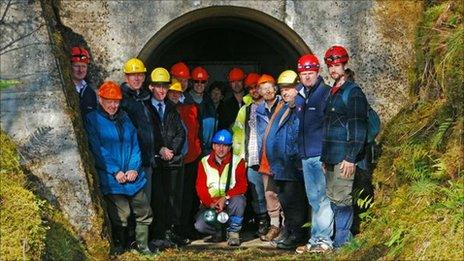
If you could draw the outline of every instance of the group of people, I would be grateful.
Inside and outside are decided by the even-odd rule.
[[[228,73],[229,93],[215,83],[207,89],[209,77],[207,70],[199,66],[191,69],[183,61],[175,64],[168,70],[159,66],[151,72],[146,82],[147,70],[143,62],[136,58],[129,59],[123,66],[124,82],[120,85],[112,81],[105,81],[96,92],[85,81],[90,60],[89,52],[80,46],[71,48],[72,78],[80,98],[80,109],[98,174],[98,178],[110,221],[115,253],[121,253],[132,247],[144,255],[166,248],[186,245],[200,233],[211,235],[206,241],[211,242],[227,241],[230,246],[240,246],[240,232],[244,223],[247,202],[251,204],[259,238],[280,249],[296,249],[297,253],[330,251],[347,243],[352,237],[350,230],[353,220],[353,208],[352,189],[355,172],[360,171],[361,161],[365,158],[368,104],[364,93],[354,80],[352,71],[346,67],[350,56],[344,46],[334,45],[325,52],[324,60],[334,84],[329,87],[320,75],[320,62],[314,54],[304,54],[297,62],[296,71],[286,69],[276,79],[268,74],[246,73],[239,67],[232,68]],[[305,226],[309,221],[311,225],[309,234]]]

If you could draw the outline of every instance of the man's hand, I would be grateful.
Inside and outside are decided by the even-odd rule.
[[[130,170],[125,173],[126,179],[128,182],[132,182],[135,181],[138,175],[138,172],[134,170]]]
[[[168,161],[172,159],[174,155],[174,152],[166,147],[162,147],[159,152],[160,155],[162,159]]]
[[[351,177],[354,174],[355,170],[355,164],[353,163],[351,163],[345,160],[343,160],[340,167],[341,173],[341,177],[346,179]]]
[[[225,203],[226,199],[225,195],[224,197],[219,198],[215,203],[214,209],[215,208],[217,212],[220,212],[224,210]]]
[[[119,184],[122,184],[126,182],[126,177],[124,173],[125,172],[119,171],[115,176],[116,179]]]

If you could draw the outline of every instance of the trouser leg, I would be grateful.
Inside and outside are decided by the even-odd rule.
[[[180,222],[182,214],[182,208],[183,204],[182,200],[183,192],[183,184],[184,178],[183,165],[182,167],[172,168],[168,169],[169,175],[167,178],[169,185],[168,184],[169,189],[168,194],[169,199],[168,200],[168,208],[170,213],[166,212],[165,220],[168,222],[166,224],[168,228],[174,226],[179,229],[181,222]]]
[[[280,227],[280,223],[281,207],[277,194],[277,188],[274,181],[273,177],[268,175],[262,175],[265,192],[265,196],[266,200],[267,210],[271,220],[270,219],[271,225],[278,227]]]
[[[153,217],[152,211],[149,203],[148,198],[144,189],[142,189],[134,195],[135,196],[130,197],[130,203],[134,212],[137,224],[149,225],[152,223]]]
[[[306,238],[305,235],[304,230],[302,227],[305,223],[307,219],[307,214],[305,200],[305,193],[304,186],[302,182],[294,181],[275,181],[275,182],[279,189],[278,192],[278,197],[282,207],[285,217],[285,226],[288,232],[293,235],[297,238],[301,239]]]
[[[158,167],[153,170],[152,181],[153,186],[152,187],[152,196],[151,205],[154,217],[154,221],[152,225],[153,229],[152,230],[154,238],[164,238],[166,228],[165,227],[165,217],[167,210],[166,198],[167,192],[166,185],[164,179],[165,174],[163,168]]]
[[[153,170],[151,166],[147,166],[149,167],[143,167],[143,168],[147,182],[144,188],[146,197],[147,197],[149,205],[151,203],[152,187],[152,176]]]
[[[332,246],[332,242],[331,238],[333,234],[333,212],[330,206],[330,201],[326,194],[326,176],[322,170],[322,164],[320,161],[320,156],[316,157],[312,157],[302,160],[303,172],[304,181],[307,199],[311,207],[311,237],[309,241],[310,244],[314,244],[318,241],[321,240]]]
[[[354,175],[349,178],[345,178],[341,176],[340,164],[335,165],[329,165],[327,173],[327,195],[331,201],[331,205],[334,213],[335,230],[334,245],[336,247],[340,247],[351,239],[352,235],[350,230],[353,220],[353,216],[352,195],[351,197]]]
[[[195,186],[196,182],[198,161],[195,161],[191,163],[185,164],[184,179],[184,183],[183,198],[181,206],[182,206],[181,226],[184,233],[182,234],[189,234],[193,233],[194,229],[195,216],[198,211],[199,205],[199,200],[197,195]]]
[[[263,180],[262,174],[260,174],[252,167],[248,167],[247,170],[247,175],[251,192],[252,198],[252,204],[253,210],[257,216],[262,216],[262,215],[267,213],[266,201],[265,196]]]
[[[229,216],[229,223],[227,229],[228,232],[240,232],[241,228],[242,228],[243,216],[245,210],[246,204],[246,197],[243,195],[238,195],[231,197],[228,201],[227,210],[226,210]]]
[[[130,206],[129,201],[126,196],[122,195],[113,194],[109,194],[104,196],[105,201],[107,205],[107,210],[110,220],[112,224],[118,226],[127,227],[128,218],[130,214]]]

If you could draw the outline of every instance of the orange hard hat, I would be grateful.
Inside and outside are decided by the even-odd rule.
[[[76,47],[72,47],[71,52],[71,63],[80,62],[88,64],[90,61],[90,57],[89,52],[85,49],[79,46],[74,46]]]
[[[274,84],[275,84],[275,79],[270,75],[266,74],[262,74],[257,83],[258,85],[268,82]]]
[[[254,72],[250,72],[245,79],[244,84],[245,82],[245,87],[249,87],[257,84],[260,77],[260,75]]]
[[[99,96],[103,98],[115,100],[121,100],[122,98],[122,92],[120,86],[116,83],[112,81],[105,81],[100,87],[98,93]]]
[[[190,71],[188,67],[185,63],[181,62],[178,62],[171,67],[170,72],[172,76],[177,78],[184,79],[190,79]]]
[[[228,76],[229,81],[241,81],[245,78],[245,74],[243,70],[237,67],[235,67],[231,69]]]
[[[203,67],[199,66],[197,67],[195,67],[192,71],[192,79],[196,81],[207,81],[209,77],[208,73],[207,72]]]

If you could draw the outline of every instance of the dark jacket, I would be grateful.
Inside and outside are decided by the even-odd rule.
[[[330,93],[330,87],[324,83],[323,79],[319,76],[315,86],[310,88],[308,93],[306,87],[301,83],[297,86],[298,94],[296,98],[296,111],[300,121],[298,142],[299,152],[301,158],[315,157],[320,156],[322,149],[323,128],[324,116],[327,100]]]
[[[164,102],[165,103],[164,116],[162,120],[160,118],[156,108],[152,104],[151,99],[144,101],[145,105],[149,108],[154,125],[154,151],[155,155],[159,155],[159,152],[162,147],[166,147],[174,151],[174,158],[170,162],[166,162],[157,157],[156,163],[160,163],[166,166],[173,165],[177,166],[182,163],[182,150],[186,137],[185,129],[183,125],[179,114],[174,104],[166,98]]]
[[[265,144],[263,139],[264,137],[266,128],[269,123],[270,118],[268,118],[265,109],[264,102],[257,107],[257,122],[259,146],[260,158],[262,157],[262,148],[265,146],[267,158],[270,165],[272,174],[275,180],[288,181],[302,181],[301,166],[298,154],[298,148],[297,144],[298,136],[299,120],[294,108],[289,108],[286,103],[281,109],[274,112],[276,115],[274,120],[271,125]]]
[[[185,98],[184,103],[187,104],[195,104],[199,111],[199,117],[201,120],[200,122],[202,155],[206,155],[210,153],[211,149],[211,140],[214,134],[217,129],[217,116],[215,108],[213,102],[210,97],[206,94],[203,95],[203,99],[201,103],[196,103],[190,93],[185,94]]]
[[[104,195],[111,194],[119,194],[131,196],[135,195],[139,190],[143,188],[146,182],[145,174],[141,168],[141,153],[138,145],[137,134],[136,130],[125,112],[121,110],[112,119],[100,107],[86,115],[86,122],[85,126],[88,136],[90,147],[95,159],[95,163],[99,178],[99,182],[101,190]],[[138,176],[134,182],[128,182],[121,184],[116,181],[115,174],[120,171],[125,172],[129,170],[134,170],[138,172]]]
[[[336,93],[330,95],[327,103],[323,131],[323,144],[321,156],[321,161],[328,164],[337,164],[344,160],[355,163],[363,159],[364,155],[364,150],[366,139],[366,133],[367,127],[366,123],[367,107],[367,100],[361,88],[353,81],[346,81]],[[349,85],[356,85],[350,92],[346,106],[342,99],[342,94],[344,90]]]
[[[87,84],[84,88],[79,95],[80,101],[79,99],[79,104],[82,117],[85,117],[86,114],[96,109],[97,107],[97,99],[96,94],[92,87]]]
[[[123,99],[120,106],[126,112],[137,130],[139,144],[142,154],[142,166],[147,167],[151,165],[151,161],[155,155],[154,150],[154,124],[148,106],[144,102],[150,99],[150,93],[146,90],[142,88],[139,92],[130,89],[126,82],[120,85],[123,92]]]
[[[241,105],[239,103],[235,97],[236,96],[232,96],[224,101],[218,109],[218,130],[225,129],[231,130],[232,125],[234,122],[236,118]]]

